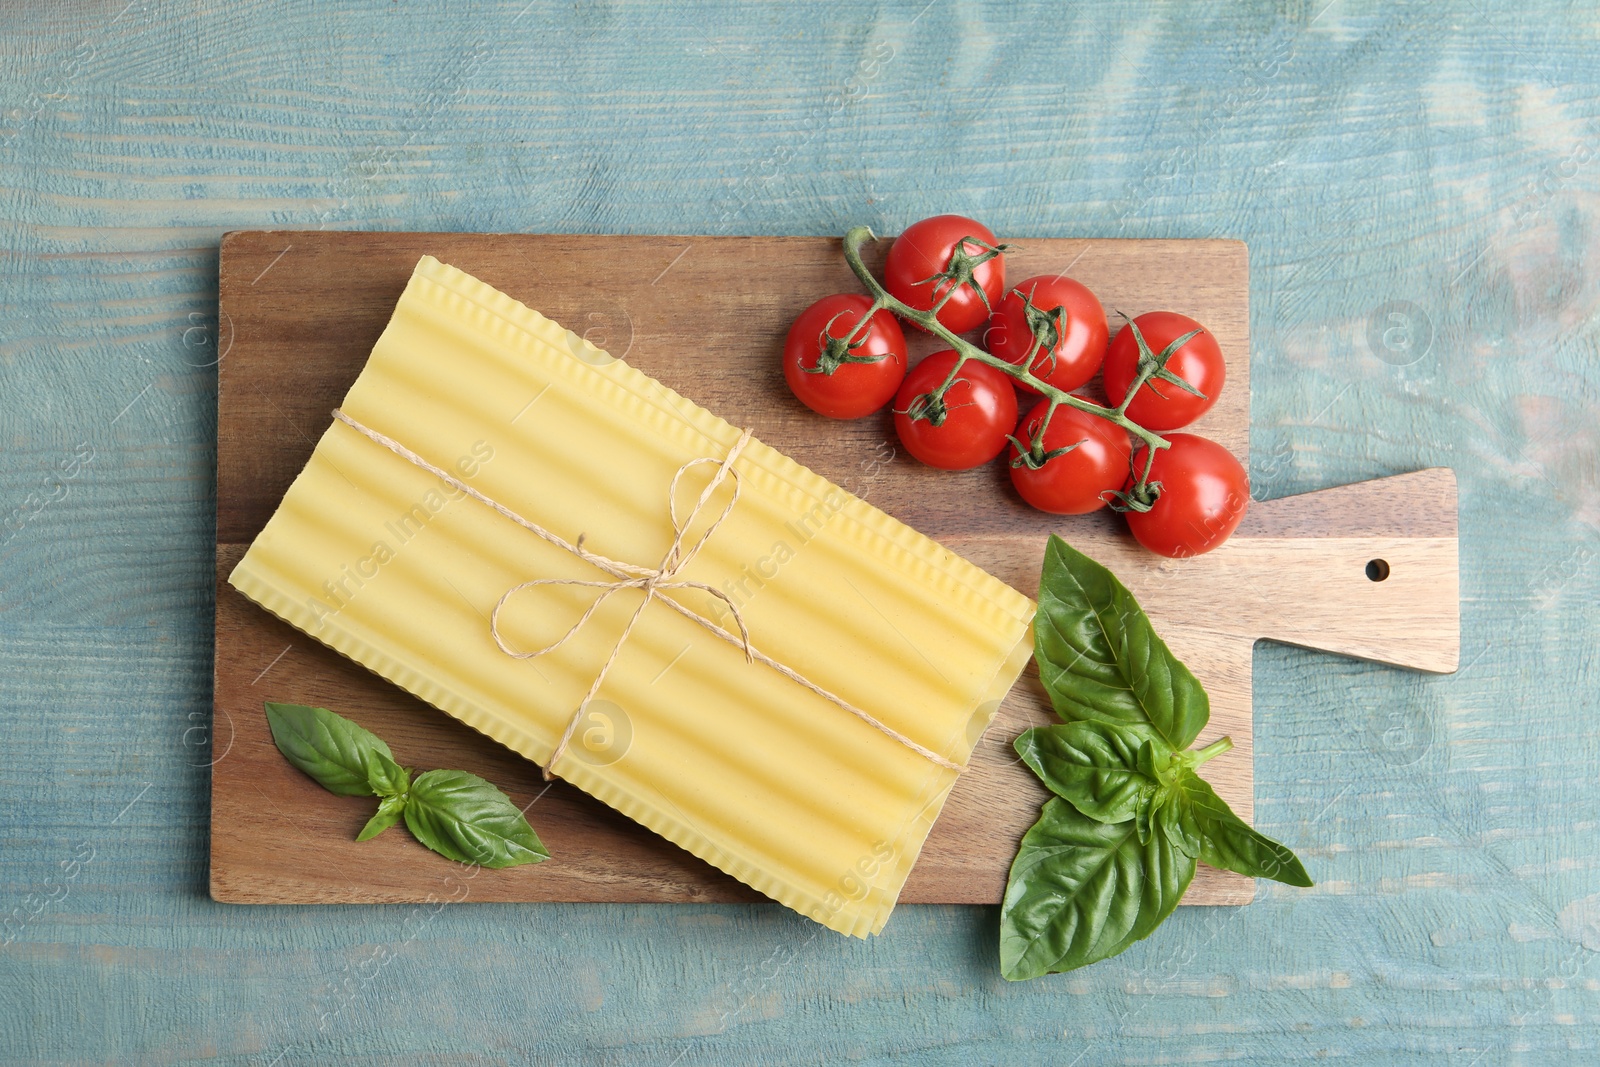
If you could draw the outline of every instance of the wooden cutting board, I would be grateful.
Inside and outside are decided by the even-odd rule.
[[[1459,641],[1455,479],[1448,469],[1434,469],[1254,505],[1234,538],[1213,553],[1189,561],[1168,561],[1142,551],[1112,514],[1062,519],[1026,507],[998,465],[957,475],[925,468],[899,450],[887,415],[841,424],[810,413],[784,387],[778,356],[789,321],[814,298],[859,290],[833,239],[275,232],[230,233],[221,249],[211,891],[216,900],[243,903],[409,902],[427,900],[693,902],[762,900],[758,894],[561,782],[546,787],[534,765],[287,626],[231,589],[224,579],[279,503],[365,361],[420,255],[431,254],[500,288],[911,525],[1032,596],[1047,533],[1054,531],[1113,569],[1141,600],[1168,643],[1209,689],[1213,712],[1201,742],[1229,733],[1236,749],[1206,766],[1207,778],[1247,820],[1253,810],[1251,648],[1260,637],[1436,672],[1456,669]],[[290,767],[272,745],[262,709],[264,699],[329,706],[383,736],[404,765],[468,769],[496,783],[522,806],[555,858],[542,864],[460,878],[457,869],[394,830],[367,844],[353,841],[374,803],[331,795]],[[1217,405],[1194,429],[1223,443],[1249,465],[1248,256],[1241,242],[1038,239],[1008,255],[1008,279],[1068,271],[1118,311],[1181,310],[1208,325],[1228,357],[1228,383]],[[1010,747],[1020,730],[1054,720],[1031,667],[1006,701],[948,802],[900,899],[907,903],[998,903],[1018,840],[1046,795]],[[1202,866],[1184,904],[1241,904],[1252,899],[1252,881]],[[935,347],[921,335],[911,338],[914,360]],[[886,240],[867,259],[881,266]]]

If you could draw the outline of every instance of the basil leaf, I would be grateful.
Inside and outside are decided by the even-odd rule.
[[[434,770],[421,774],[411,786],[403,814],[409,831],[425,846],[450,859],[495,869],[542,861],[550,855],[519,809],[505,794],[484,779],[464,771]]]
[[[1188,856],[1199,857],[1203,842],[1191,809],[1181,788],[1175,784],[1169,788],[1163,802],[1155,814],[1155,824],[1168,838],[1172,845]]]
[[[1164,804],[1168,794],[1167,789],[1160,788],[1142,795],[1134,813],[1134,827],[1140,844],[1147,843],[1155,827],[1157,810]]]
[[[1236,816],[1210,785],[1192,771],[1184,771],[1178,779],[1173,790],[1182,809],[1180,816],[1191,828],[1186,831],[1199,839],[1198,858],[1209,865],[1254,877],[1267,878],[1299,887],[1311,887],[1313,882],[1292,850],[1256,831]]]
[[[1059,716],[1068,721],[1092,720],[1112,723],[1161,740],[1172,750],[1185,750],[1209,720],[1209,701],[1201,685],[1158,636],[1132,594],[1105,568],[1051,535],[1045,557],[1034,624],[1036,653],[1041,679]]]
[[[1108,723],[1081,722],[1058,726],[1039,727],[1022,733],[1014,743],[1015,750],[1051,791],[1070,802],[1080,812],[1100,822],[1120,823],[1134,816],[1141,794],[1153,790],[1157,782],[1137,767],[1142,739],[1131,731]]]
[[[387,796],[383,798],[376,812],[359,833],[356,839],[358,842],[370,840],[395,824],[401,818],[408,798],[400,794],[399,796]]]
[[[1143,742],[1137,753],[1136,765],[1140,771],[1163,786],[1171,784],[1172,778],[1169,770],[1172,763],[1173,752],[1158,740],[1152,739]]]
[[[1174,849],[1165,834],[1152,834],[1144,845],[1138,842],[1132,821],[1111,825],[1088,818],[1065,801],[1054,798],[1046,802],[1039,820],[1025,835],[1011,869],[1001,915],[1000,956],[1003,976],[1015,981],[1078,968],[1118,954],[1153,931],[1174,909],[1193,876],[1195,860]]]
[[[394,760],[387,744],[375,735],[351,721],[324,708],[267,702],[265,709],[275,744],[289,762],[334,794],[350,796],[392,795],[404,792],[409,776]]]

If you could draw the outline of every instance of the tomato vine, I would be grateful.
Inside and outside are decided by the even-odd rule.
[[[847,264],[873,297],[871,308],[861,318],[865,324],[877,310],[887,310],[947,343],[958,355],[942,384],[934,389],[929,410],[940,411],[944,394],[952,387],[964,365],[971,360],[990,366],[1042,395],[1050,404],[1045,422],[1063,405],[1106,420],[1141,440],[1146,454],[1144,469],[1128,491],[1116,493],[1118,509],[1147,512],[1160,492],[1148,479],[1157,451],[1169,447],[1168,439],[1127,417],[1126,409],[1145,383],[1164,374],[1165,360],[1182,342],[1169,345],[1160,356],[1152,353],[1136,333],[1142,353],[1136,377],[1119,407],[1105,406],[1063,390],[1032,374],[1032,367],[1047,338],[1037,336],[1027,358],[1017,365],[1001,359],[946,328],[938,319],[938,311],[960,287],[952,284],[930,311],[915,309],[892,295],[867,266],[862,257],[863,244],[876,238],[869,226],[855,226],[843,237],[843,251]],[[957,243],[958,256],[964,243],[984,247],[986,257],[1007,247],[993,248],[974,236]],[[853,331],[845,343],[855,341]]]

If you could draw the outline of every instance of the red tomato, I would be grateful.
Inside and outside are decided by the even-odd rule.
[[[1158,311],[1138,316],[1112,339],[1104,364],[1103,377],[1105,391],[1112,407],[1121,404],[1137,374],[1141,355],[1133,327],[1137,327],[1151,354],[1158,357],[1186,334],[1201,331],[1169,354],[1162,374],[1147,381],[1125,412],[1130,419],[1143,427],[1159,432],[1181,428],[1195,421],[1215,404],[1225,381],[1225,360],[1213,335],[1194,320],[1178,313]],[[1204,396],[1197,396],[1170,379],[1168,375],[1182,379]]]
[[[963,333],[982,325],[1004,292],[1004,263],[994,234],[978,222],[960,215],[941,215],[921,220],[908,227],[894,242],[889,251],[885,268],[885,286],[892,295],[914,309],[926,311],[943,300],[936,320],[954,333]],[[973,261],[988,256],[980,264]]]
[[[984,339],[989,352],[1020,367],[1037,342],[1036,328],[1045,338],[1030,369],[1035,376],[1067,393],[1087,383],[1100,368],[1108,348],[1108,324],[1099,298],[1079,282],[1059,274],[1029,278],[1009,291],[991,318]],[[1038,394],[1031,386],[1019,385],[1026,393]]]
[[[1019,426],[1009,452],[1011,480],[1024,499],[1038,510],[1058,514],[1085,514],[1104,506],[1108,494],[1123,487],[1129,476],[1129,439],[1127,433],[1111,421],[1064,405],[1057,408],[1039,439],[1039,430],[1050,410],[1049,400],[1037,404]],[[1030,448],[1026,456],[1017,446],[1018,441]]]
[[[822,298],[800,314],[790,328],[784,346],[783,367],[786,380],[797,397],[811,409],[830,418],[855,419],[879,410],[892,399],[905,376],[908,363],[906,341],[896,319],[884,309],[876,312],[865,329],[847,346],[846,341],[873,303],[862,294],[842,294]]]
[[[1148,512],[1129,511],[1126,515],[1132,534],[1146,548],[1164,556],[1183,558],[1204,553],[1223,543],[1235,531],[1249,504],[1248,476],[1238,460],[1222,446],[1206,438],[1184,432],[1165,435],[1171,446],[1156,453],[1149,480],[1162,486],[1156,500]],[[1143,451],[1134,458],[1134,470],[1143,471]]]
[[[1017,418],[1016,394],[1007,374],[975,360],[966,361],[941,401],[933,401],[929,394],[944,382],[959,358],[955,350],[944,350],[927,356],[909,372],[895,399],[894,416],[897,433],[911,455],[932,466],[949,470],[965,470],[993,460],[1004,447]]]

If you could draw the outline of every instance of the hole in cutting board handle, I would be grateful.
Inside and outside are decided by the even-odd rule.
[[[1372,559],[1366,564],[1365,571],[1366,577],[1373,582],[1382,582],[1390,576],[1390,567],[1386,560],[1380,559]]]

